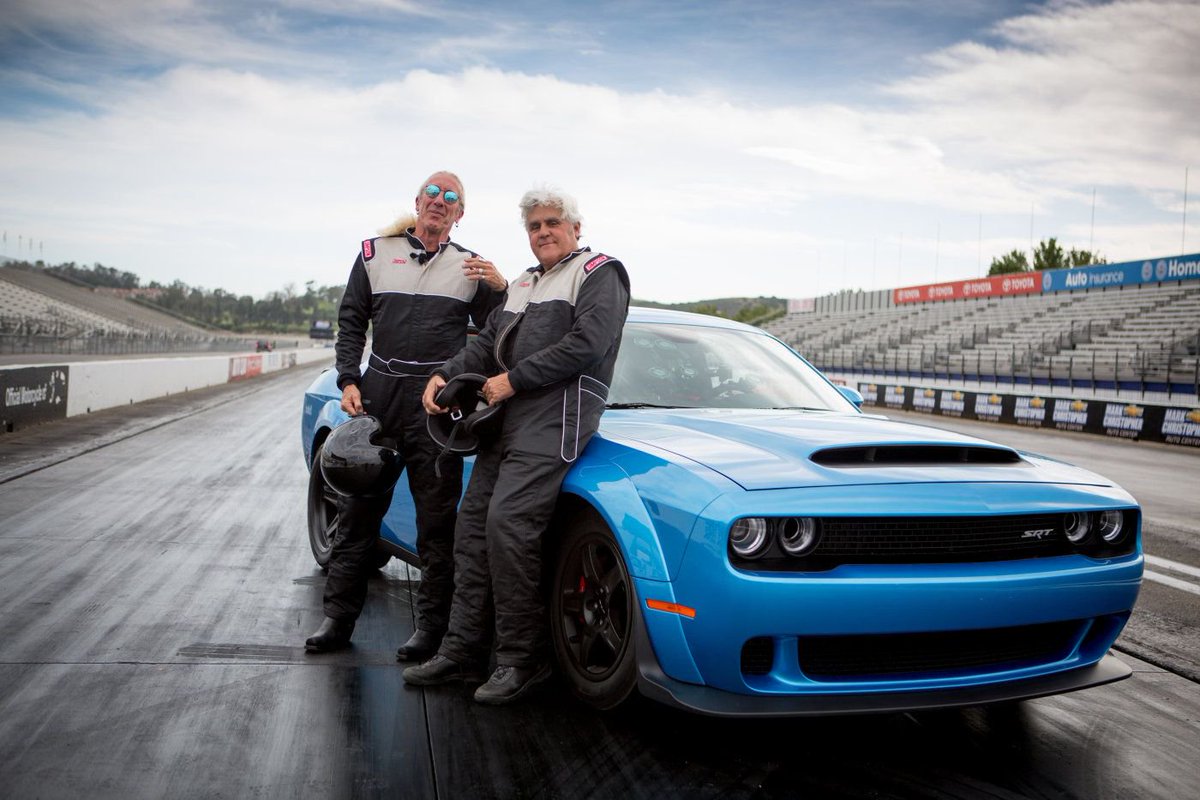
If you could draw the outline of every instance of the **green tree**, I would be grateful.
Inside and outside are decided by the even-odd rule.
[[[1042,240],[1034,252],[1034,269],[1038,271],[1047,270],[1063,269],[1069,266],[1064,254],[1062,247],[1058,245],[1056,238],[1052,237],[1046,240]]]
[[[1094,264],[1107,264],[1108,262],[1106,258],[1089,250],[1078,250],[1072,247],[1068,253],[1067,259],[1069,267],[1075,267],[1086,266]]]
[[[1009,253],[992,260],[988,275],[996,275],[1023,272],[1029,271],[1029,267],[1028,260],[1024,252],[1014,249]]]
[[[699,303],[694,309],[695,314],[696,313],[719,317],[723,316],[715,304],[710,302]]]

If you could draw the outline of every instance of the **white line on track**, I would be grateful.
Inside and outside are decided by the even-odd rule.
[[[1153,566],[1158,567],[1171,571],[1183,573],[1200,579],[1200,568],[1194,567],[1167,559],[1147,554],[1144,557],[1146,563]]]
[[[1147,571],[1143,573],[1143,578],[1187,592],[1200,595],[1200,586],[1191,583],[1154,572]]]

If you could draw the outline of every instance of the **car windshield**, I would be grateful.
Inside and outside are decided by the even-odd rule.
[[[819,410],[852,411],[854,407],[833,386],[785,345],[767,335],[750,331],[691,325],[630,323],[626,323],[608,401],[609,408],[664,407],[751,409],[796,408]]]

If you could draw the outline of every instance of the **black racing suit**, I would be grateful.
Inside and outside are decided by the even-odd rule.
[[[449,378],[468,371],[492,376],[506,371],[515,394],[506,401],[499,434],[482,444],[459,512],[455,538],[455,588],[449,627],[438,652],[457,662],[484,661],[493,621],[487,613],[493,601],[497,665],[528,667],[543,659],[546,637],[541,591],[542,540],[551,519],[563,477],[599,426],[629,304],[629,281],[622,262],[584,249],[573,253],[547,271],[535,266],[511,284],[505,306],[493,312],[485,328],[465,349],[433,373]]]
[[[441,451],[426,431],[426,415],[421,398],[430,373],[466,344],[468,317],[479,325],[503,301],[504,294],[465,277],[462,264],[473,253],[452,242],[443,243],[436,252],[427,252],[410,228],[406,234],[365,240],[353,266],[339,313],[339,330],[336,347],[337,387],[358,384],[365,412],[380,420],[384,435],[395,440],[403,457],[416,511],[417,549],[422,574],[416,601],[416,627],[438,633],[447,627],[453,584],[453,537],[457,504],[462,490],[462,459],[443,458],[441,479],[435,477],[435,462]],[[326,617],[353,622],[362,611],[381,523],[392,499],[391,492],[379,498],[340,498],[338,528],[330,558],[323,604]],[[369,324],[372,330],[372,345],[366,370],[359,373]]]

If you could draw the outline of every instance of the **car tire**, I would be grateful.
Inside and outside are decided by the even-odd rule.
[[[588,705],[600,709],[612,709],[629,698],[636,684],[637,673],[634,637],[636,605],[633,585],[617,542],[608,527],[593,514],[575,516],[565,528],[565,534],[557,551],[551,587],[550,607],[551,633],[558,666],[573,694]]]
[[[319,445],[314,452],[308,490],[307,516],[309,543],[315,560],[322,570],[327,570],[337,529],[338,517],[338,495],[325,481],[319,465],[321,449]],[[371,566],[376,569],[383,568],[390,560],[392,556],[379,545],[372,555]]]
[[[337,530],[338,514],[337,493],[325,482],[320,466],[321,446],[314,450],[308,490],[307,515],[309,544],[316,562],[323,570],[327,569],[332,550],[333,540]]]

